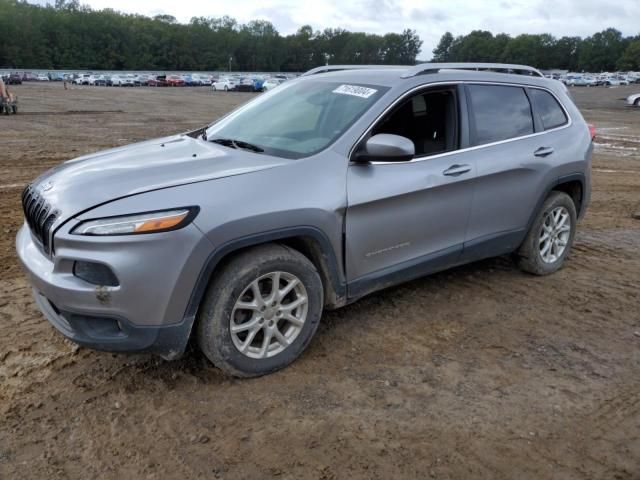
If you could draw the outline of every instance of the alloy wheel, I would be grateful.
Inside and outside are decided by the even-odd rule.
[[[543,221],[539,239],[539,250],[542,260],[546,263],[554,263],[562,256],[568,244],[571,233],[571,219],[568,211],[564,206],[559,206],[548,212]]]
[[[243,354],[250,358],[261,359],[272,357],[286,349],[300,333],[307,319],[308,307],[308,295],[302,281],[295,275],[277,270],[257,278],[248,285],[236,301],[230,319],[230,334],[235,347]]]

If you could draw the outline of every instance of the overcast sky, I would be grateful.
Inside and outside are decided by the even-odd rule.
[[[551,33],[557,36],[570,35],[587,36],[611,26],[621,30],[624,35],[637,35],[640,31],[640,0],[442,0],[216,0],[95,0],[80,0],[82,4],[87,4],[95,9],[110,8],[129,13],[138,13],[146,15],[167,14],[175,16],[180,22],[188,22],[192,16],[218,17],[229,14],[243,24],[254,19],[270,20],[282,35],[293,33],[302,25],[309,24],[316,30],[330,27],[372,33],[400,32],[406,28],[415,29],[424,42],[420,59],[430,59],[432,51],[443,33],[450,30],[454,35],[465,34],[475,29],[489,30],[495,33],[505,32],[514,35],[522,33]],[[49,0],[32,0],[36,3],[47,3]]]

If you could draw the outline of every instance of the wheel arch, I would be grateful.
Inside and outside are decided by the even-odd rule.
[[[584,203],[585,184],[586,180],[584,173],[575,173],[555,178],[545,189],[540,196],[530,216],[526,229],[528,231],[541,209],[546,199],[552,191],[561,191],[566,193],[571,196],[576,206],[576,212],[579,219],[586,205]],[[579,205],[576,201],[576,198],[572,195],[579,195]]]
[[[558,191],[566,193],[571,197],[576,208],[576,211],[579,217],[581,216],[583,200],[584,200],[584,175],[575,175],[577,176],[561,177],[558,182],[552,189],[552,191]]]
[[[230,241],[216,248],[207,258],[194,287],[184,317],[194,318],[202,302],[207,288],[217,272],[231,259],[240,253],[256,246],[268,243],[280,243],[298,251],[310,260],[318,270],[323,283],[325,303],[325,307],[331,309],[340,307],[346,303],[346,285],[338,263],[337,257],[329,240],[323,232],[317,228],[309,226],[302,226],[282,229],[251,235]]]

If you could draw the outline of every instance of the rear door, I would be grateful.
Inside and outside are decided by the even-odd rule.
[[[461,90],[454,87],[427,90],[401,101],[392,112],[381,119],[371,131],[371,135],[378,133],[390,133],[410,138],[416,147],[416,156],[412,161],[388,162],[352,163],[348,170],[347,184],[348,206],[346,217],[346,268],[350,296],[356,296],[381,287],[443,268],[456,262],[462,250],[472,196],[475,166],[472,154],[458,152],[462,137],[468,137],[466,126],[466,112],[459,103]]]
[[[556,150],[551,134],[545,133],[539,114],[534,115],[530,97],[538,103],[549,101],[547,90],[538,90],[534,93],[528,87],[509,85],[474,84],[466,86],[469,109],[471,143],[475,147],[474,154],[477,171],[464,255],[466,261],[513,251],[518,247],[527,230],[529,222],[546,187],[553,181],[551,177]],[[560,118],[555,111],[547,121],[550,130],[557,128],[568,121],[560,108]],[[539,95],[546,95],[541,101]]]

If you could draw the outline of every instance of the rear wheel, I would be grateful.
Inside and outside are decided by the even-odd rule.
[[[535,220],[524,241],[517,253],[519,267],[525,271],[537,275],[546,275],[554,272],[562,267],[572,245],[576,231],[577,217],[575,205],[571,197],[563,192],[553,191],[546,199],[540,212]]]
[[[225,92],[229,91],[228,90],[228,86],[225,86],[224,89]]]
[[[200,348],[213,364],[228,374],[241,377],[252,377],[267,374],[284,368],[296,359],[306,348],[318,327],[323,305],[323,291],[321,279],[313,264],[300,253],[288,247],[274,244],[266,244],[243,252],[229,262],[210,285],[197,318],[197,338]]]
[[[634,105],[638,107],[640,107],[640,98],[639,98],[635,100]]]

